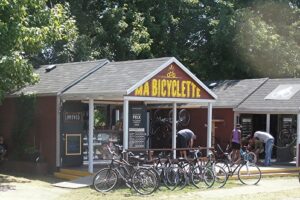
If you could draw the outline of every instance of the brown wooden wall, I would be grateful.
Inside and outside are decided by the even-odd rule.
[[[215,132],[215,137],[216,143],[219,143],[224,149],[226,146],[230,141],[231,137],[231,133],[233,129],[234,119],[234,113],[232,109],[233,108],[213,108],[213,114],[212,116],[213,120],[218,120],[218,122],[215,122],[216,127]],[[207,126],[206,128],[207,120],[207,108],[201,108],[197,109],[188,109],[189,112],[191,116],[191,120],[190,123],[189,128],[195,132],[197,136],[197,138],[195,142],[195,146],[206,146],[207,142]],[[224,120],[225,121],[220,121],[220,120]]]
[[[49,168],[51,171],[55,169],[56,165],[56,97],[38,97],[36,107],[36,111],[34,120],[34,124],[30,132],[28,139],[28,144],[35,145],[40,152],[45,161],[49,164]],[[3,105],[0,105],[0,135],[3,135],[8,147],[8,156],[12,156],[9,154],[11,151],[9,150],[13,149],[12,135],[13,127],[15,123],[16,119],[15,102],[16,98],[8,98],[4,100]]]

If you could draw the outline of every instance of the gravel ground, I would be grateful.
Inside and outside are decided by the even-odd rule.
[[[113,192],[106,195],[100,195],[90,188],[78,189],[68,189],[53,187],[50,180],[43,180],[31,179],[2,175],[0,173],[0,200],[22,200],[26,199],[35,200],[47,200],[70,199],[74,200],[79,199],[124,199],[128,200],[135,199],[158,199],[187,200],[203,199],[207,200],[220,199],[225,200],[246,199],[265,200],[269,199],[276,200],[300,200],[300,184],[296,177],[287,177],[263,179],[261,181],[257,186],[247,186],[238,184],[220,189],[216,188],[214,189],[202,190],[200,191],[196,189],[185,190],[170,192],[159,192],[147,197],[143,197],[136,195],[130,195],[129,189],[127,194],[118,194],[118,192]]]

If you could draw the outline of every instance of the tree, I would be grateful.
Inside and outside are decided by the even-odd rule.
[[[300,21],[300,9],[294,5],[287,1],[269,1],[267,2],[257,2],[251,6],[240,9],[235,13],[236,27],[236,33],[234,38],[235,44],[235,48],[238,53],[237,55],[250,67],[255,77],[300,77],[300,33],[299,29]]]
[[[33,73],[33,64],[38,65],[42,63],[47,63],[47,60],[52,59],[55,52],[55,46],[59,46],[59,42],[63,48],[60,55],[67,54],[66,52],[71,50],[77,36],[77,31],[74,20],[70,15],[67,4],[57,4],[52,7],[47,6],[46,0],[35,1],[29,0],[2,0],[0,3],[0,84],[0,103],[6,93],[20,88],[28,84],[33,84],[38,81],[38,76]]]
[[[299,56],[299,12],[299,0],[272,0],[268,1],[258,0],[157,0],[150,1],[146,0],[137,0],[133,1],[125,0],[71,0],[57,0],[56,2],[69,2],[72,14],[76,17],[76,22],[79,29],[79,36],[75,45],[74,56],[76,61],[104,58],[112,60],[125,60],[156,57],[173,56],[177,58],[187,66],[202,80],[231,79],[239,79],[268,76],[273,77],[293,77],[298,76]],[[261,70],[266,68],[269,70]]]

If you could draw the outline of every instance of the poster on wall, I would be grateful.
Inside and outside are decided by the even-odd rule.
[[[145,148],[146,130],[146,107],[143,105],[131,105],[129,109],[129,138],[128,136],[129,141],[128,142],[129,148]]]

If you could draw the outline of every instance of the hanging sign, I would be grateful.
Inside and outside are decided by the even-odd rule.
[[[153,97],[176,98],[181,98],[198,99],[207,98],[211,99],[212,97],[208,94],[204,88],[203,88],[186,73],[174,63],[164,69],[152,78],[145,82],[131,93],[130,95],[134,96]]]

